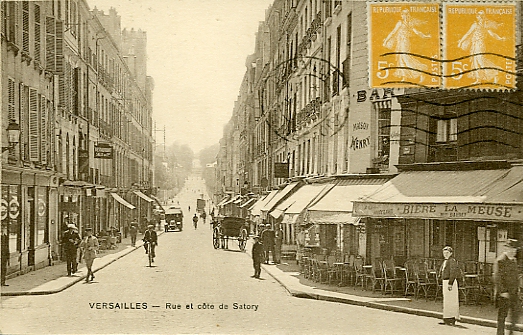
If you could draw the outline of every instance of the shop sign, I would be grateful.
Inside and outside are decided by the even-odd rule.
[[[484,204],[463,204],[459,203],[451,204],[415,203],[376,203],[354,202],[353,215],[364,217],[405,218],[455,220],[473,220],[496,221],[519,221],[523,220],[523,205]]]
[[[113,157],[113,148],[109,145],[100,143],[94,146],[94,158],[107,159],[112,159]]]

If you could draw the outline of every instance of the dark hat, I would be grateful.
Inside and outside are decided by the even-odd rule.
[[[85,230],[86,232],[94,230],[91,228],[85,228]]]
[[[504,245],[507,247],[515,248],[517,249],[522,247],[520,242],[518,240],[514,239],[508,239],[505,243]]]

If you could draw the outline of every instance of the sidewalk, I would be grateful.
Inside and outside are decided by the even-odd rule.
[[[41,295],[57,293],[64,290],[80,281],[85,280],[87,272],[84,262],[78,264],[78,271],[71,277],[66,276],[67,271],[65,262],[61,262],[55,265],[49,266],[7,280],[8,286],[1,286],[1,296]],[[121,243],[117,243],[117,248],[113,250],[102,250],[98,255],[93,264],[93,273],[103,268],[140,247],[144,244],[141,240],[143,234],[138,234],[136,246],[132,247],[130,241],[130,237],[123,238]],[[157,231],[158,235],[163,234],[163,231]]]
[[[442,299],[436,301],[422,297],[417,299],[409,297],[384,295],[379,292],[367,291],[349,286],[344,286],[321,284],[304,278],[300,275],[298,266],[294,260],[285,261],[278,265],[272,264],[262,264],[262,269],[277,281],[294,297],[320,300],[355,305],[384,310],[442,319]],[[464,323],[497,328],[497,310],[492,303],[484,303],[480,305],[466,304],[460,303],[460,322]],[[246,249],[248,256],[251,257],[252,242],[250,239]],[[523,331],[523,324],[518,324],[517,331]]]
[[[283,263],[279,265],[269,264],[262,264],[264,271],[277,280],[291,295],[296,297],[314,299],[349,304],[379,309],[442,319],[442,303],[441,299],[437,301],[431,299],[408,297],[384,295],[380,292],[365,291],[360,288],[355,288],[351,286],[339,286],[336,284],[322,284],[309,280],[305,279],[299,274],[297,265],[290,263]],[[461,323],[467,323],[490,327],[496,327],[497,311],[492,304],[483,303],[482,305],[466,304],[461,303],[460,306]],[[518,330],[523,330],[523,324]]]

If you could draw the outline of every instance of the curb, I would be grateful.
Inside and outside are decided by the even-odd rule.
[[[85,279],[87,275],[83,275],[70,282],[58,288],[49,290],[35,291],[23,291],[5,292],[1,292],[0,296],[27,296],[46,295],[58,293],[68,288]],[[104,268],[125,256],[138,249],[142,247],[142,245],[136,245],[134,248],[132,247],[126,252],[111,260],[106,263],[101,265],[95,269],[93,269],[93,273],[94,273]],[[165,232],[161,230],[157,235],[160,236]]]
[[[411,308],[371,302],[359,301],[348,298],[334,297],[326,295],[322,295],[321,293],[310,293],[296,289],[291,288],[288,286],[274,274],[270,271],[268,271],[265,264],[262,264],[263,269],[283,287],[288,291],[291,296],[300,298],[325,301],[348,304],[358,306],[394,312],[434,318],[438,319],[442,319],[442,313],[425,310]],[[459,322],[465,324],[470,324],[493,328],[497,328],[497,321],[464,316],[461,316]],[[523,325],[518,324],[514,329],[518,331],[523,331]]]

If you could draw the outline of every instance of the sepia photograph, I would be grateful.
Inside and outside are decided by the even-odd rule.
[[[0,334],[386,334],[454,335],[523,334],[523,114],[523,52],[522,33],[523,1],[517,0],[59,0],[0,0],[0,84],[1,92],[0,223]]]

